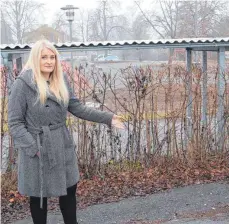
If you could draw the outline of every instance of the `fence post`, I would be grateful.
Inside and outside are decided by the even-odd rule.
[[[225,138],[224,127],[225,123],[224,110],[224,103],[225,85],[225,61],[225,47],[220,47],[218,51],[218,73],[217,98],[218,96],[217,102],[218,106],[217,115],[217,142],[218,150],[223,150],[224,136]]]
[[[202,119],[201,118],[202,123],[202,127],[205,133],[205,129],[207,126],[207,51],[203,51],[202,58],[202,64],[203,62],[202,69],[202,111],[201,115]]]
[[[186,111],[186,129],[187,127],[185,142],[186,147],[189,139],[190,140],[192,137],[192,50],[188,48],[186,50],[186,66],[187,72],[186,81],[185,86],[186,84],[186,94],[188,98],[187,106]]]

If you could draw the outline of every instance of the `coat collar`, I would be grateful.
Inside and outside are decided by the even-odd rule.
[[[29,87],[34,91],[37,93],[38,93],[38,90],[37,85],[34,80],[34,76],[32,70],[33,69],[26,69],[28,70],[24,70],[17,78],[18,78],[25,82],[27,85]],[[50,94],[48,94],[47,98],[48,98],[54,101],[60,105],[62,106],[64,105],[60,102],[58,100],[54,95]]]

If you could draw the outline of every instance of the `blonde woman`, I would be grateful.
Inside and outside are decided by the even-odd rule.
[[[31,50],[28,61],[23,71],[14,82],[9,95],[8,118],[9,129],[13,138],[15,148],[19,148],[18,169],[18,189],[21,194],[30,196],[30,210],[34,224],[45,224],[47,221],[47,197],[58,196],[61,210],[65,224],[76,224],[76,189],[79,178],[79,174],[74,147],[73,141],[66,126],[66,116],[68,111],[77,117],[87,120],[102,123],[119,128],[124,128],[123,124],[118,116],[108,112],[104,112],[92,109],[82,104],[74,95],[70,88],[66,78],[63,74],[59,59],[59,55],[55,47],[48,40],[42,40],[35,43]]]

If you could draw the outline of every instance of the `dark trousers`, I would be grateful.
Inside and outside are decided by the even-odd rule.
[[[76,215],[76,191],[77,185],[74,185],[74,186],[67,188],[67,195],[65,196],[60,196],[59,199],[59,203],[61,212],[63,216],[64,222],[66,224],[77,224]],[[43,207],[41,210],[40,205],[40,197],[30,197],[30,209],[33,221],[34,224],[46,224],[47,222],[47,198],[43,198]]]

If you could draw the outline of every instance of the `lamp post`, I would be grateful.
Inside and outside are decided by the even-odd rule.
[[[65,11],[67,20],[68,20],[69,24],[69,30],[70,42],[72,42],[72,23],[74,19],[74,10],[76,9],[80,9],[77,7],[72,6],[74,5],[65,5],[67,6],[60,8]],[[72,83],[73,89],[73,93],[74,91],[74,81],[73,76],[74,78],[73,73],[74,73],[73,70],[73,59],[72,50],[71,53],[71,61],[72,75],[72,79],[73,85]]]

